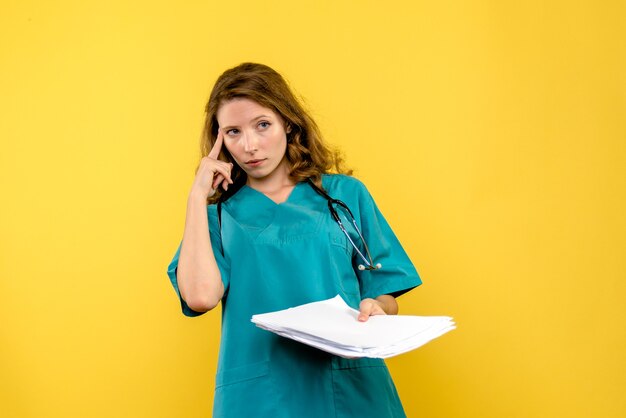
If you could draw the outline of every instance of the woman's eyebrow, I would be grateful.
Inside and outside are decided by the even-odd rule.
[[[264,115],[259,115],[249,121],[252,122],[253,122],[259,119],[264,118],[270,118],[270,116]],[[233,128],[237,128],[239,126],[233,125],[229,126],[226,126],[222,128],[220,128],[224,130],[225,131]]]
[[[270,118],[270,116],[264,115],[260,115],[256,117],[251,120],[251,122],[253,122],[261,118]]]

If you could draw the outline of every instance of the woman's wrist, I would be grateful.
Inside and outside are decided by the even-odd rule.
[[[384,312],[389,315],[394,315],[398,313],[398,306],[396,301],[394,297],[390,295],[380,295],[374,299],[379,305]]]
[[[188,201],[201,201],[206,202],[206,201],[208,197],[206,193],[206,192],[196,188],[192,188],[188,196]]]

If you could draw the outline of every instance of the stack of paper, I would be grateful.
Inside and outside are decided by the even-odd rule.
[[[366,322],[358,322],[359,311],[349,307],[338,294],[335,298],[270,313],[253,315],[251,321],[261,328],[345,358],[369,357],[378,358],[387,358],[413,350],[455,328],[452,318],[443,316],[372,315]]]

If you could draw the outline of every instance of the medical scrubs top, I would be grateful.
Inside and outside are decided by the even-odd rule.
[[[405,414],[384,360],[371,358],[344,359],[258,328],[251,321],[252,315],[280,310],[340,295],[353,308],[358,309],[361,300],[387,294],[400,294],[421,284],[419,275],[366,188],[358,179],[344,175],[322,175],[322,185],[329,195],[346,203],[352,212],[369,248],[374,262],[383,264],[379,270],[359,270],[358,265],[363,263],[329,212],[326,199],[315,192],[307,182],[298,182],[285,202],[278,204],[259,191],[244,186],[222,205],[221,228],[218,223],[216,205],[207,205],[211,243],[225,289],[222,301],[222,331],[215,387],[213,417],[360,417],[404,417]],[[203,314],[192,310],[180,296],[176,276],[180,244],[167,270],[170,280],[179,297],[183,313],[189,317]],[[362,244],[350,221],[345,220],[344,224],[353,240],[362,250]],[[342,219],[346,213],[337,207]]]

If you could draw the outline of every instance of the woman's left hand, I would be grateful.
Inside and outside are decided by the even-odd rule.
[[[369,316],[376,315],[397,314],[398,310],[397,302],[393,296],[389,295],[381,295],[375,299],[369,298],[363,299],[360,304],[360,313],[357,321],[364,322],[368,320]]]

